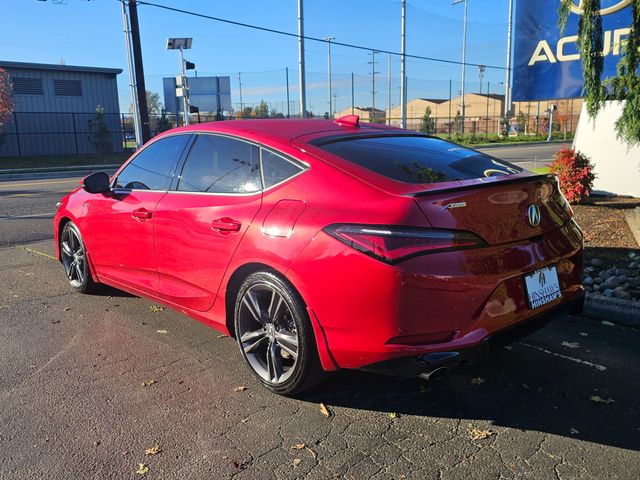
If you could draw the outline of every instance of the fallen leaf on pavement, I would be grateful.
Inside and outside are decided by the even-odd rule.
[[[562,344],[560,345],[570,348],[579,348],[580,346],[581,345],[577,342],[570,342],[564,341],[560,343]]]
[[[324,416],[328,417],[332,414],[331,413],[328,409],[324,403],[320,403],[319,406],[320,411]]]
[[[152,313],[156,313],[160,312],[164,310],[164,307],[157,305],[151,305],[149,308],[149,309]]]
[[[299,450],[303,449],[307,446],[303,443],[299,444],[296,444],[291,446],[290,449]]]
[[[229,336],[222,334],[220,335],[218,335],[217,338],[219,339],[223,338],[227,338]]]
[[[390,419],[394,419],[398,418],[398,414],[395,412],[390,412],[389,411],[388,416]]]
[[[167,334],[168,332],[169,331],[164,329],[161,329],[157,330],[157,333],[162,334]]]
[[[611,398],[604,399],[597,395],[594,395],[590,397],[590,400],[596,403],[602,403],[607,404],[616,402],[615,401],[615,400]]]
[[[298,458],[295,458],[294,460],[293,458],[292,465],[295,467],[299,466],[302,462],[302,460]]]
[[[66,311],[70,311],[71,309],[71,307],[66,307],[62,310]]]
[[[233,389],[234,392],[242,392],[248,389],[248,387],[244,386],[238,386]]]
[[[148,379],[148,380],[143,381],[141,385],[145,387],[152,385],[156,383],[156,380],[152,379]]]
[[[136,474],[141,475],[145,475],[149,470],[149,466],[139,462],[137,470],[135,472]]]
[[[162,452],[162,450],[160,446],[159,445],[155,445],[155,446],[148,448],[145,450],[145,454],[150,456],[158,454]]]
[[[480,385],[486,382],[486,380],[485,379],[481,377],[476,377],[478,378],[472,378],[470,382],[475,385]]]
[[[471,425],[469,425],[468,431],[469,435],[472,440],[478,440],[485,439],[497,433],[491,430],[481,430]]]

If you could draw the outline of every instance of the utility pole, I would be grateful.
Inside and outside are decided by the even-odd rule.
[[[467,28],[468,6],[468,0],[454,0],[453,5],[464,3],[463,37],[462,51],[462,55],[461,94],[461,120],[462,122],[461,127],[462,133],[464,133],[465,115],[465,84],[466,62],[466,50]]]
[[[289,74],[288,67],[285,68],[286,80],[286,88],[287,108],[287,118],[290,118],[290,103],[289,82]]]
[[[485,68],[486,68],[485,65],[478,65],[478,73],[480,81],[480,90],[479,94],[481,95],[482,94],[483,76],[484,78]]]
[[[133,53],[133,57],[135,68],[136,84],[138,107],[140,117],[142,141],[144,144],[151,138],[149,118],[146,97],[146,91],[142,56],[136,0],[129,0],[129,10],[131,26],[131,37]]]
[[[372,49],[371,53],[372,57],[372,61],[368,63],[372,64],[372,109],[370,117],[370,121],[375,121],[375,114],[376,110],[375,105],[375,96],[376,92],[375,87],[375,77],[376,73],[375,68],[376,63],[375,58],[376,51]]]
[[[329,114],[330,119],[333,117],[332,100],[332,87],[331,64],[331,41],[336,38],[329,36],[324,38],[324,41],[326,41],[328,46],[328,92]]]
[[[241,72],[238,72],[239,92],[240,104],[240,108],[241,118],[244,118],[243,99],[242,94],[242,87],[241,76]]]
[[[388,57],[388,98],[387,121],[387,125],[391,125],[391,118],[390,120],[391,112],[391,54],[389,54]]]
[[[300,112],[300,118],[306,118],[306,96],[305,73],[304,44],[304,27],[303,4],[303,0],[298,0],[298,44],[299,66],[299,90]]]
[[[134,119],[134,129],[137,149],[141,147],[143,143],[142,136],[140,115],[138,106],[134,68],[132,56],[133,57],[128,15],[124,0],[122,2],[123,25],[124,25],[125,40],[127,51],[127,58],[129,70],[130,90],[131,100],[133,108]]]
[[[511,55],[512,29],[513,7],[513,0],[509,0],[508,34],[507,43],[507,57],[506,68],[505,91],[505,111],[504,113],[506,118],[510,114],[512,106],[511,95]]]
[[[406,128],[406,116],[407,102],[406,81],[406,56],[405,58],[406,50],[406,0],[402,0],[401,21],[401,77],[400,81],[401,85],[400,87],[401,93],[401,128]]]

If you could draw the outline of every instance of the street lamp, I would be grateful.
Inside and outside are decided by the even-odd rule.
[[[192,38],[169,38],[167,41],[167,50],[179,50],[180,68],[180,74],[177,80],[176,96],[182,97],[183,103],[184,125],[189,125],[189,114],[188,91],[188,85],[185,70],[185,63],[183,55],[183,49],[191,49],[192,43]]]
[[[327,43],[328,49],[328,92],[329,114],[329,118],[333,118],[332,97],[332,88],[331,65],[331,41],[335,39],[335,37],[328,36],[323,39]]]
[[[462,66],[461,83],[462,81],[461,90],[461,112],[462,128],[462,132],[464,132],[465,110],[464,98],[465,92],[465,82],[466,60],[466,49],[467,27],[468,0],[453,0],[452,6],[460,3],[464,3],[463,35],[462,54]]]

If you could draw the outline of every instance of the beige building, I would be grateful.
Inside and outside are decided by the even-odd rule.
[[[348,107],[342,111],[334,114],[334,118],[339,118],[343,116],[350,115],[358,115],[361,122],[376,123],[385,123],[386,119],[384,110],[376,109],[374,110],[370,107],[353,107],[355,108]]]
[[[446,99],[415,98],[407,102],[407,128],[412,129],[419,129],[421,120],[424,115],[427,108],[431,108],[431,118],[448,118],[448,110],[442,106],[449,103]],[[388,117],[391,125],[399,127],[401,124],[401,106],[390,109]]]

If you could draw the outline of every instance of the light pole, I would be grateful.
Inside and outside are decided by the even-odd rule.
[[[401,111],[401,128],[406,128],[406,115],[407,103],[406,80],[406,59],[405,55],[406,43],[406,0],[402,0],[401,23],[401,77],[400,81]]]
[[[376,50],[371,50],[372,60],[373,61],[369,62],[372,66],[372,108],[369,122],[375,123],[376,110],[375,105],[375,96],[376,92],[375,87],[375,77],[376,73],[375,67],[376,63],[375,58]]]
[[[333,117],[332,98],[332,87],[331,64],[331,41],[335,39],[335,37],[328,36],[323,39],[327,42],[328,48],[328,92],[329,114],[330,119]]]
[[[486,68],[485,65],[479,65],[478,68],[478,73],[480,81],[480,95],[482,94],[483,76],[484,78],[485,68]]]
[[[189,96],[187,79],[185,71],[185,63],[183,55],[183,49],[190,49],[192,44],[192,38],[169,38],[167,41],[167,50],[179,50],[180,72],[180,81],[176,92],[182,97],[184,120],[184,124],[185,126],[189,125],[189,107],[188,94]]]
[[[464,134],[465,110],[465,98],[464,100],[465,92],[465,84],[466,62],[466,50],[467,28],[468,4],[468,0],[454,0],[453,5],[464,3],[463,37],[462,51],[462,55],[461,92],[461,122],[462,120],[461,129]]]
[[[510,114],[512,106],[511,97],[511,52],[512,30],[513,6],[513,0],[509,0],[509,6],[507,46],[507,59],[506,68],[505,91],[505,116],[508,116]]]
[[[298,0],[298,44],[299,66],[299,90],[300,112],[300,118],[306,118],[306,97],[305,74],[304,43],[304,28],[303,5],[303,0]]]

